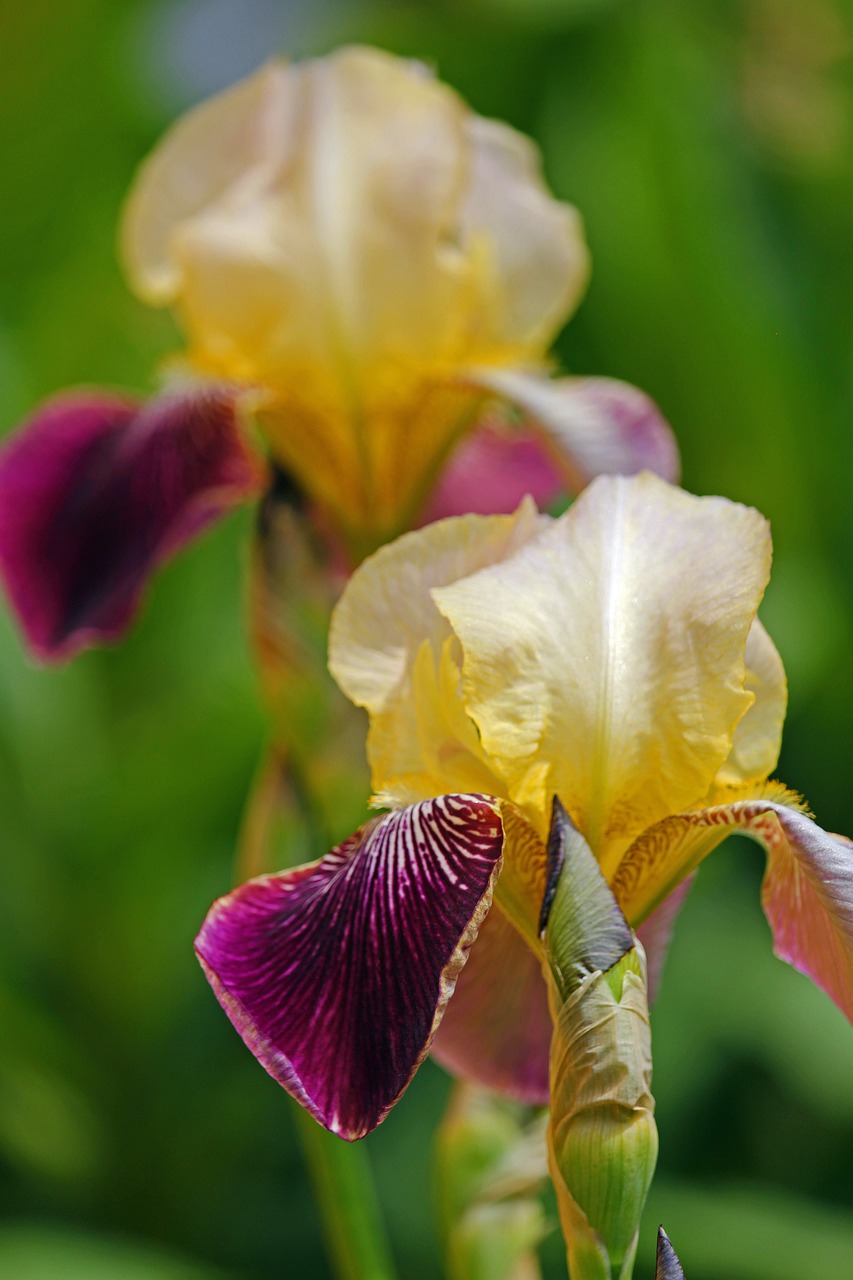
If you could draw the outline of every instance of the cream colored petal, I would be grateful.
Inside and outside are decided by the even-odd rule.
[[[539,152],[527,138],[500,122],[470,115],[466,119],[466,135],[471,151],[471,170],[460,213],[460,235],[466,247],[483,251],[482,289],[486,323],[496,340],[529,351],[544,350],[579,302],[589,277],[589,257],[579,213],[571,206],[554,200],[542,180]]]
[[[121,253],[131,284],[141,297],[154,305],[173,302],[182,285],[182,270],[176,255],[175,235],[187,221],[219,201],[251,173],[271,175],[284,163],[287,151],[293,146],[294,92],[296,83],[293,70],[277,59],[244,81],[196,107],[181,118],[141,167],[127,202],[121,230]]]
[[[442,358],[454,339],[454,320],[465,285],[465,263],[444,252],[465,177],[464,107],[459,99],[418,65],[374,50],[354,48],[296,66],[275,63],[190,113],[168,135],[143,168],[129,200],[123,236],[124,254],[132,281],[152,301],[177,301],[196,356],[266,381],[332,373],[343,398],[358,398],[367,363]]]
[[[633,478],[599,478],[544,535],[494,566],[432,593],[463,645],[464,700],[480,731],[483,750],[509,782],[509,795],[544,835],[552,794],[559,795],[609,875],[629,842],[654,821],[703,799],[729,751],[734,730],[753,698],[743,688],[745,642],[769,574],[770,542],[766,523],[757,512],[719,498],[696,498],[646,474]]]
[[[493,391],[522,413],[530,427],[537,431],[572,492],[577,492],[599,474],[634,474],[643,470],[652,471],[669,481],[676,482],[680,474],[680,454],[672,430],[653,401],[639,389],[627,383],[607,378],[552,378],[512,369],[480,369],[469,370],[470,382]]]
[[[450,777],[466,776],[475,790],[496,791],[495,777],[483,758],[475,728],[465,712],[461,697],[458,646],[450,627],[434,605],[431,590],[504,558],[538,535],[543,519],[527,499],[513,516],[468,516],[445,520],[404,536],[376,552],[352,576],[335,610],[330,631],[330,671],[349,698],[369,711],[371,718],[369,745],[374,787],[386,800],[400,802],[405,794],[444,794]]]
[[[754,700],[735,730],[730,754],[718,774],[717,781],[719,785],[733,785],[753,779],[765,779],[774,769],[778,760],[787,705],[787,684],[782,661],[772,641],[757,617],[748,634],[745,656],[746,669],[745,688],[754,695]]]

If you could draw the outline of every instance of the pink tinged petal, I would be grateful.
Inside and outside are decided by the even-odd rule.
[[[773,932],[775,953],[814,980],[853,1022],[853,842],[844,837],[829,835],[803,814],[777,805],[766,807],[766,816],[761,813],[762,806],[751,806],[755,813],[744,828],[749,835],[751,826],[768,851],[768,865],[762,889],[762,902]]]
[[[44,660],[62,659],[93,642],[115,639],[129,626],[150,573],[165,559],[217,517],[259,487],[262,473],[241,439],[234,396],[227,388],[163,395],[144,404],[119,395],[97,392],[68,393],[46,403],[0,452],[0,571],[31,650]]]
[[[673,432],[653,401],[635,386],[614,379],[593,377],[550,379],[541,375],[498,369],[471,370],[471,381],[498,394],[522,413],[530,427],[538,431],[573,491],[578,491],[599,474],[634,474],[647,469],[674,483],[680,476],[680,457]]]
[[[649,1005],[653,1003],[657,995],[676,920],[693,883],[692,875],[683,882],[654,910],[637,930],[637,935],[645,951],[647,966],[647,994]]]
[[[779,796],[777,800],[755,796],[671,816],[651,828],[630,847],[619,865],[611,887],[630,921],[642,920],[728,835],[737,831],[758,841],[767,853],[767,868],[762,890],[763,906],[771,926],[776,954],[813,979],[853,1022],[853,843],[844,837],[827,834],[795,806],[797,800],[778,783],[758,784],[766,794]]]
[[[526,1104],[546,1105],[549,1097],[548,1068],[552,1026],[541,963],[498,905],[493,907],[483,925],[432,1046],[432,1057],[453,1074],[467,1078]]]
[[[548,508],[565,490],[564,478],[534,432],[510,427],[495,422],[483,425],[465,438],[452,454],[418,523],[421,526],[446,517],[468,514],[512,514],[526,495],[531,495],[540,509]]]
[[[450,795],[416,804],[372,821],[318,862],[283,874],[255,878],[213,905],[196,940],[196,952],[223,1008],[263,1067],[323,1125],[348,1140],[362,1137],[378,1125],[404,1090],[425,1055],[492,898],[493,885],[501,864],[503,834],[497,804],[479,795]]]

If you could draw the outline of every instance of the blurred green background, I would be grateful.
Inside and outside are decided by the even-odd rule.
[[[155,362],[175,341],[168,320],[137,305],[124,288],[113,254],[117,211],[136,164],[178,110],[250,70],[274,50],[310,55],[354,39],[427,60],[482,113],[501,116],[539,139],[552,188],[585,214],[595,270],[587,299],[558,344],[568,370],[623,376],[657,398],[681,437],[686,487],[751,502],[772,518],[777,558],[763,616],[789,668],[791,706],[779,776],[805,793],[824,827],[853,833],[850,769],[853,536],[850,529],[853,389],[853,99],[850,8],[832,0],[441,0],[383,4],[261,0],[4,0],[0,6],[0,427],[6,431],[44,395],[74,382],[146,388]],[[252,1060],[217,1007],[192,957],[192,938],[210,900],[229,886],[236,829],[265,731],[239,606],[250,514],[235,517],[159,576],[140,624],[124,646],[49,672],[31,666],[5,613],[0,631],[0,1280],[259,1280],[330,1275],[286,1097]],[[654,1021],[661,1156],[636,1274],[649,1278],[655,1224],[665,1221],[691,1280],[848,1280],[853,1273],[853,1032],[827,999],[773,957],[758,899],[762,858],[756,847],[732,840],[703,870],[681,918]],[[449,1084],[431,1063],[369,1144],[403,1280],[439,1275],[430,1208],[428,1148]],[[557,1238],[548,1245],[549,1277],[562,1274]]]

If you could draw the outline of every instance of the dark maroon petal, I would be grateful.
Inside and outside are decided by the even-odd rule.
[[[565,491],[565,485],[561,472],[551,460],[535,432],[494,422],[482,425],[466,437],[451,455],[425,510],[417,524],[421,526],[445,517],[468,514],[512,514],[526,494],[530,494],[541,509],[547,508]]]
[[[223,1008],[263,1067],[326,1127],[350,1140],[372,1131],[402,1093],[427,1050],[491,899],[493,882],[500,868],[503,836],[497,803],[476,795],[450,795],[409,806],[370,823],[315,864],[248,882],[212,906],[196,942],[196,952]]]
[[[31,650],[46,661],[66,657],[90,643],[117,638],[131,622],[147,579],[157,565],[225,510],[259,487],[261,471],[241,439],[233,393],[224,388],[164,395],[143,404],[111,393],[73,392],[49,401],[0,451],[0,571]]]
[[[498,906],[493,906],[482,926],[432,1046],[431,1056],[451,1073],[472,1080],[519,1101],[535,1105],[546,1105],[549,1098],[549,1054],[553,1028],[541,962]]]

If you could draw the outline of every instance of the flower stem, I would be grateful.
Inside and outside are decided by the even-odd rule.
[[[349,1143],[324,1130],[302,1107],[295,1104],[292,1110],[312,1178],[330,1258],[337,1280],[395,1280],[395,1271],[390,1249],[381,1218],[367,1151],[362,1143]]]

